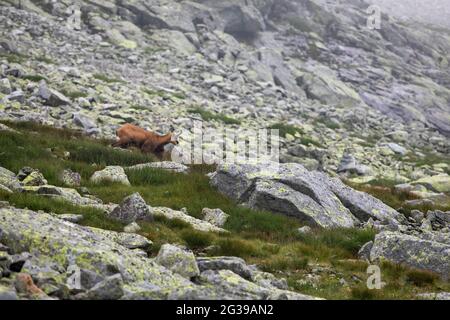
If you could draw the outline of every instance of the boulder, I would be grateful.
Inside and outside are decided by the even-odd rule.
[[[130,185],[130,183],[126,174],[123,168],[119,166],[107,166],[106,168],[100,171],[95,172],[90,179],[92,182],[96,183],[107,182],[111,182],[120,183],[126,185]]]
[[[244,278],[250,280],[252,279],[253,271],[246,263],[242,258],[236,257],[197,257],[197,263],[199,268],[201,272],[208,270],[230,270]]]
[[[220,209],[213,209],[205,208],[202,210],[203,220],[212,224],[218,227],[223,227],[227,220],[229,216],[229,215],[224,212]]]
[[[64,185],[72,187],[79,187],[81,184],[81,176],[80,174],[69,169],[65,169],[62,174],[61,179]]]
[[[180,220],[192,226],[196,230],[204,232],[227,232],[227,230],[218,227],[206,221],[201,220],[193,217],[182,211],[179,211],[164,207],[149,207],[151,213],[155,216],[159,216],[171,220],[175,219]]]
[[[140,231],[141,229],[141,227],[135,222],[133,222],[128,225],[124,227],[124,232],[129,233],[136,233]]]
[[[21,190],[22,186],[21,188],[20,182],[14,173],[5,168],[1,167],[0,168],[0,188],[6,188],[5,190],[13,191],[17,191]]]
[[[25,95],[23,91],[19,90],[12,92],[4,98],[7,99],[9,101],[16,101],[22,104],[26,103],[25,102]]]
[[[194,254],[191,251],[181,247],[169,244],[164,244],[161,248],[155,260],[159,264],[166,267],[173,272],[179,274],[184,277],[189,279],[193,277],[198,276],[200,273]]]
[[[71,101],[61,93],[53,89],[48,88],[47,84],[43,79],[39,84],[39,88],[38,93],[39,97],[40,97],[45,100],[48,105],[53,107],[57,107],[71,104]]]
[[[218,167],[217,171],[210,176],[212,185],[217,187],[219,191],[235,200],[252,208],[266,210],[294,217],[312,226],[317,226],[326,228],[345,227],[353,227],[372,218],[376,220],[388,220],[397,225],[396,219],[399,215],[395,210],[387,206],[380,201],[365,193],[359,192],[345,185],[338,179],[333,179],[323,173],[307,170],[299,164],[285,164],[263,163],[258,165],[242,164],[223,164]]]
[[[121,204],[114,209],[110,214],[109,212],[109,217],[128,224],[136,221],[137,220],[145,220],[149,221],[153,220],[153,216],[148,207],[144,199],[140,195],[139,193],[134,193],[123,200]]]
[[[7,94],[7,95],[10,94],[12,90],[10,82],[8,78],[2,78],[4,79],[0,79],[0,93]]]
[[[87,300],[117,300],[121,298],[124,293],[123,284],[123,280],[121,274],[115,274],[117,275],[110,276],[106,278],[102,281],[97,284],[88,291],[80,297]]]
[[[385,259],[395,263],[400,263],[414,268],[432,271],[446,279],[450,279],[450,244],[442,242],[439,238],[422,239],[417,236],[408,235],[395,232],[386,231],[376,235],[370,254],[370,260],[375,261]]]
[[[411,183],[414,184],[418,184],[426,186],[429,190],[431,190],[435,192],[450,192],[450,176],[446,174],[441,174],[443,175],[438,175],[426,177],[418,180],[414,182]]]
[[[130,167],[127,167],[128,170],[139,170],[147,168],[150,168],[159,169],[171,172],[182,173],[187,173],[189,169],[188,167],[180,163],[168,161],[165,161],[161,162],[154,162],[142,164],[135,165]]]

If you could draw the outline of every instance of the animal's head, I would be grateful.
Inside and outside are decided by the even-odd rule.
[[[178,145],[179,143],[179,138],[181,134],[181,132],[176,132],[174,127],[172,125],[171,128],[171,139],[170,143],[172,143],[174,145]]]

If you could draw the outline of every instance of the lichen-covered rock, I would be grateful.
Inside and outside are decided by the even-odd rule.
[[[60,214],[62,215],[57,215],[58,218],[63,220],[66,221],[73,223],[79,223],[84,218],[83,215],[73,214]]]
[[[252,279],[253,270],[249,267],[243,259],[238,257],[197,257],[197,263],[199,268],[201,272],[208,270],[230,270],[244,278],[249,280]]]
[[[141,170],[147,168],[159,169],[171,172],[182,173],[186,173],[190,170],[189,169],[188,167],[180,163],[168,161],[165,161],[161,162],[153,162],[142,164],[135,165],[127,168],[127,169],[132,170]]]
[[[135,222],[133,222],[128,225],[124,227],[124,232],[129,233],[136,233],[140,231],[141,229],[141,227]]]
[[[439,238],[428,239],[426,240],[415,236],[403,234],[396,232],[382,232],[376,236],[370,254],[370,260],[375,261],[381,259],[385,259],[397,263],[401,263],[414,268],[422,269],[431,271],[441,275],[445,279],[450,278],[450,244],[441,242],[438,242]]]
[[[45,185],[48,183],[46,179],[44,177],[42,173],[41,173],[37,170],[30,172],[22,181],[22,184],[25,186],[40,186]]]
[[[91,181],[95,183],[108,182],[114,182],[121,183],[125,185],[130,185],[130,183],[126,174],[123,168],[119,166],[107,166],[106,168],[100,171],[95,172],[90,179]]]
[[[21,190],[21,187],[20,182],[14,173],[5,168],[1,167],[0,168],[0,187],[1,189],[5,189],[5,191],[9,190],[10,192],[19,191]]]
[[[229,270],[208,270],[201,273],[200,277],[200,281],[214,286],[217,291],[221,293],[220,295],[229,297],[229,299],[240,300],[262,299],[267,300],[277,299],[302,300],[307,300],[318,299],[313,297],[288,291],[271,288],[265,288],[247,280]]]
[[[203,220],[212,224],[218,227],[223,227],[227,220],[229,216],[229,215],[224,212],[220,209],[213,209],[205,208],[202,210]]]
[[[153,215],[163,217],[170,220],[177,219],[187,223],[197,230],[205,232],[227,232],[227,230],[218,227],[210,223],[193,217],[184,212],[175,210],[169,208],[161,207],[149,207],[149,208]]]
[[[80,174],[69,169],[65,169],[62,174],[61,179],[64,185],[71,187],[79,187],[81,184],[81,176]]]
[[[121,274],[117,274],[106,278],[87,291],[86,293],[81,295],[77,297],[78,299],[97,300],[117,300],[121,298],[124,294],[123,287],[123,282]]]
[[[106,230],[95,228],[89,228],[93,231],[129,249],[147,249],[154,243],[148,239],[140,235],[131,233],[124,233]]]
[[[444,300],[449,301],[450,299],[450,292],[441,292],[437,293],[429,293],[419,294],[416,296],[420,299],[427,300]]]
[[[27,186],[23,187],[23,191],[47,197],[58,199],[69,202],[75,205],[80,206],[86,206],[93,207],[101,209],[105,209],[105,208],[99,199],[95,199],[81,196],[76,189],[58,187],[50,185],[45,185],[41,186]]]
[[[450,176],[446,174],[441,174],[443,175],[438,175],[422,178],[412,183],[414,184],[418,184],[426,186],[429,189],[436,192],[450,192]]]
[[[263,287],[270,289],[274,289],[287,290],[288,288],[288,284],[286,280],[287,279],[279,278],[275,277],[273,274],[256,270],[257,271],[253,271],[252,276],[252,281],[257,284]]]
[[[120,205],[116,207],[113,211],[108,214],[112,218],[125,223],[131,223],[137,220],[144,220],[151,221],[153,220],[153,216],[146,203],[139,193],[134,193],[124,199]]]
[[[362,246],[358,252],[358,256],[360,259],[369,261],[370,259],[370,253],[373,246],[373,241],[370,241],[368,242]]]
[[[200,273],[194,254],[189,250],[174,245],[168,244],[164,244],[161,248],[155,260],[158,263],[166,267],[170,270],[181,275],[186,278],[190,279],[191,278],[199,275]]]
[[[221,192],[239,202],[251,207],[283,214],[294,217],[312,226],[318,226],[327,228],[356,226],[360,221],[366,221],[371,217],[377,220],[388,220],[395,224],[399,215],[396,211],[369,195],[352,189],[344,185],[340,180],[331,178],[325,174],[316,171],[311,172],[298,164],[276,164],[268,162],[256,165],[244,164],[246,165],[226,164],[220,165],[215,173],[211,175],[211,183]]]

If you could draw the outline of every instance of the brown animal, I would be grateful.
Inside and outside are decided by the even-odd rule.
[[[147,153],[152,153],[161,158],[163,157],[164,153],[164,147],[169,144],[178,145],[178,137],[175,133],[171,132],[165,135],[160,135],[156,133],[148,131],[134,125],[130,124],[125,124],[120,128],[116,131],[119,140],[111,145],[114,147],[118,147],[125,148],[132,146],[139,148],[142,152]]]

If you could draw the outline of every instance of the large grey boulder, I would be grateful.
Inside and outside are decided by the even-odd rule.
[[[439,242],[438,238],[423,239],[416,236],[387,231],[381,233],[376,236],[370,252],[370,260],[375,261],[383,259],[396,263],[400,263],[415,268],[427,270],[434,272],[440,275],[445,279],[449,279],[450,275],[450,243]]]
[[[145,220],[149,221],[153,220],[153,216],[148,207],[144,199],[140,195],[139,193],[134,193],[123,200],[121,204],[114,209],[109,215],[112,218],[117,220],[128,224],[136,221],[137,220]]]
[[[195,257],[192,251],[181,247],[169,244],[164,244],[161,248],[155,260],[158,263],[166,267],[173,272],[179,274],[184,277],[189,279],[193,277],[198,276],[200,273]]]
[[[252,208],[266,210],[294,217],[310,225],[328,228],[343,227],[352,227],[367,221],[371,218],[375,220],[384,221],[386,220],[398,226],[397,218],[399,213],[368,194],[363,193],[346,186],[338,179],[332,179],[327,175],[319,172],[309,171],[299,164],[262,163],[257,165],[245,164],[223,164],[218,167],[217,171],[210,176],[212,185],[217,187],[219,191],[235,200]]]
[[[249,267],[243,259],[238,257],[197,257],[197,263],[199,268],[201,272],[208,270],[228,270],[232,271],[242,277],[246,279],[252,279],[253,270]]]
[[[42,80],[39,84],[39,89],[38,93],[39,97],[40,97],[45,100],[48,105],[53,107],[57,107],[66,105],[70,105],[71,103],[70,99],[65,96],[61,93],[53,89],[49,88],[44,80]]]

